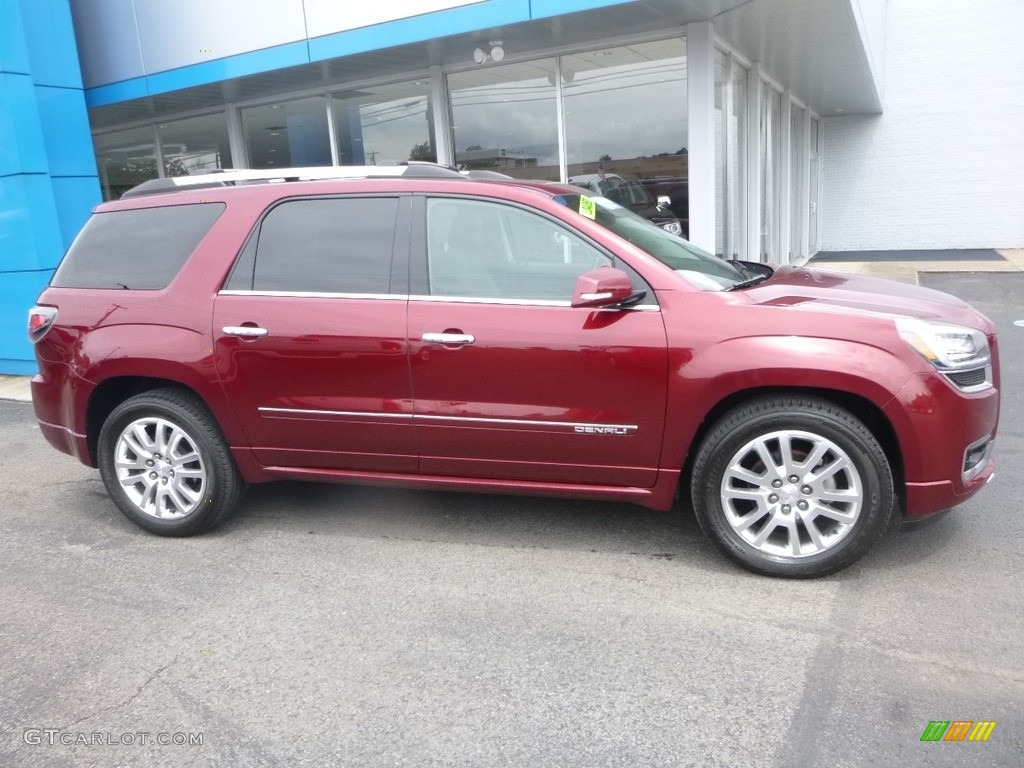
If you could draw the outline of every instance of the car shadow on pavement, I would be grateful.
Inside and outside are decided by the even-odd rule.
[[[668,560],[689,558],[714,559],[717,555],[702,534],[688,506],[681,503],[666,513],[627,504],[595,501],[400,489],[283,481],[249,488],[235,512],[211,534],[237,536],[257,535],[266,529],[321,534],[523,548],[587,550],[642,555]]]

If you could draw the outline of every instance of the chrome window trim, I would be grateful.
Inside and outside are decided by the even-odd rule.
[[[481,297],[442,296],[394,294],[287,291],[231,289],[221,289],[217,294],[224,296],[255,296],[264,297],[346,299],[391,300],[429,302],[442,302],[476,304],[490,304],[504,306],[526,306],[571,308],[571,301],[508,299]],[[656,304],[641,304],[625,307],[581,308],[590,311],[660,311],[660,306]]]
[[[286,413],[316,415],[349,416],[372,418],[389,418],[405,420],[454,421],[487,424],[501,424],[527,426],[558,427],[569,428],[580,434],[632,434],[638,430],[638,425],[632,425],[597,423],[582,423],[561,421],[455,416],[442,415],[371,412],[265,407],[260,406],[257,410],[261,413]],[[618,432],[607,432],[614,429]]]
[[[462,303],[475,304],[490,304],[506,306],[524,306],[572,308],[571,301],[557,300],[504,299],[498,298],[452,296],[439,296],[414,294],[408,297],[409,301]],[[643,304],[624,307],[591,307],[577,308],[589,311],[599,311],[603,310],[620,311],[660,311],[660,306],[655,304]]]
[[[301,298],[334,298],[357,299],[388,300],[408,300],[409,296],[405,294],[355,293],[341,292],[318,292],[296,291],[263,290],[227,289],[223,289],[218,292],[219,295],[278,297]]]

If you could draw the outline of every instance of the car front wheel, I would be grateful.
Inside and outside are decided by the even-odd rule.
[[[861,557],[885,530],[894,512],[893,476],[885,452],[869,429],[850,412],[828,401],[814,397],[782,396],[751,401],[726,414],[704,438],[694,462],[692,499],[699,524],[712,541],[732,560],[753,571],[767,575],[802,578],[821,576],[843,569]]]
[[[205,531],[220,521],[236,503],[243,485],[224,439],[209,412],[194,396],[180,390],[164,389],[144,393],[128,399],[113,410],[101,429],[98,447],[101,476],[109,494],[126,517],[148,531],[164,536],[188,536]]]

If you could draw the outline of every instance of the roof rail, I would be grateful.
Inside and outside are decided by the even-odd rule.
[[[215,171],[187,176],[161,178],[143,182],[122,194],[121,199],[125,199],[148,195],[167,193],[187,189],[204,189],[256,183],[271,183],[331,179],[382,178],[466,178],[453,169],[439,164],[419,162],[402,165],[388,166],[337,166]]]

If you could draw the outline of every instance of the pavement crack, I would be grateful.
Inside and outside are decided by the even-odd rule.
[[[129,705],[141,695],[143,691],[165,672],[180,661],[185,652],[184,647],[169,661],[151,673],[147,678],[133,693],[123,700],[101,708],[72,722],[68,725],[62,726],[60,730],[67,731],[104,713],[116,710]],[[182,639],[183,643],[194,638],[195,632]]]

